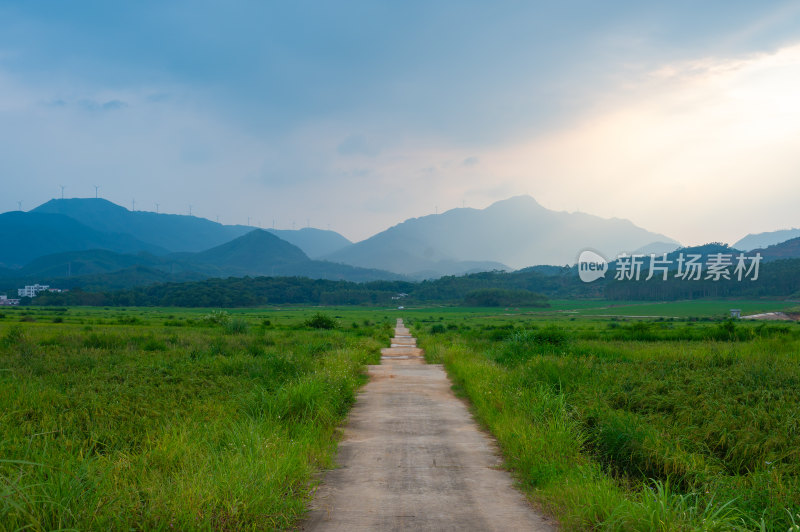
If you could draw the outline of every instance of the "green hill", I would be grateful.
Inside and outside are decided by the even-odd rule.
[[[778,244],[772,245],[765,248],[752,250],[749,254],[760,253],[765,260],[774,260],[800,258],[800,237],[797,237]]]
[[[100,198],[72,198],[68,199],[55,199],[41,205],[30,212],[64,215],[100,232],[127,233],[140,240],[174,252],[199,252],[225,243],[251,232],[253,227],[241,225],[225,225],[195,216],[156,213],[145,211],[134,211]],[[296,230],[269,230],[274,234],[301,249],[311,257],[317,257],[334,252],[350,244],[349,240],[333,231],[310,228]]]
[[[222,244],[249,232],[252,228],[241,226],[225,226],[200,217],[129,210],[104,199],[92,198],[74,198],[72,199],[54,199],[36,208],[30,212],[58,214],[68,216],[87,226],[99,231],[115,233],[126,233],[140,240],[151,243],[171,251],[200,251]]]
[[[230,272],[237,271],[242,275],[253,275],[264,274],[277,267],[311,262],[307,255],[297,247],[264,230],[256,229],[227,243],[187,257],[192,264],[212,265]]]
[[[197,253],[176,253],[159,256],[146,253],[123,254],[101,249],[64,252],[37,258],[21,269],[0,269],[0,289],[10,290],[25,284],[42,283],[65,288],[80,287],[89,290],[114,290],[161,282],[171,282],[221,277],[268,276],[287,276],[360,282],[378,280],[400,280],[404,277],[389,272],[309,259],[299,248],[264,230],[254,230],[249,233],[222,245]]]
[[[94,249],[105,249],[121,253],[137,253],[143,251],[162,255],[165,250],[156,245],[142,241],[128,234],[98,231],[64,215],[46,213],[13,211],[0,214],[0,264],[12,268],[21,266],[39,257],[56,253]]]

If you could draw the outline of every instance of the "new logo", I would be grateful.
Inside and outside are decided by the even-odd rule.
[[[578,261],[578,271],[581,281],[588,283],[592,282],[600,278],[603,278],[608,270],[608,263],[604,257],[593,251],[589,250],[585,250],[580,253]]]

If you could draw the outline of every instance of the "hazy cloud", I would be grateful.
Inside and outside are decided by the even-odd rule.
[[[189,202],[197,213],[240,224],[248,217],[277,218],[279,227],[307,218],[358,239],[405,218],[463,205],[480,207],[513,194],[530,193],[547,207],[623,217],[691,244],[694,239],[734,240],[743,229],[766,230],[797,224],[793,153],[797,153],[797,56],[792,45],[800,27],[799,10],[786,2],[654,4],[637,2],[519,3],[377,3],[364,0],[326,5],[301,2],[212,4],[180,0],[173,2],[0,4],[0,170],[5,188],[0,210],[13,210],[20,199],[28,208],[55,196],[64,183],[67,195],[90,196],[96,183],[107,198],[129,206],[132,196],[145,208],[158,200],[162,211],[184,212]],[[748,214],[729,216],[734,207]]]

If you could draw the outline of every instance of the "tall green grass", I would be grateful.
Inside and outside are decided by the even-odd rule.
[[[362,372],[365,363],[376,363],[385,333],[382,327],[362,327],[357,331],[303,329],[300,320],[281,329],[261,326],[241,316],[193,326],[167,327],[140,320],[137,325],[0,324],[0,530],[90,529],[95,530],[257,530],[292,527],[302,515],[313,491],[315,472],[331,465],[338,428],[364,379]]]
[[[554,325],[530,323],[486,327],[466,322],[444,334],[428,336],[420,326],[421,343],[431,361],[444,363],[457,388],[472,402],[477,417],[497,437],[509,465],[532,498],[569,529],[652,530],[788,530],[800,521],[800,363],[800,343],[796,329],[774,326],[748,326],[721,324],[691,327],[682,324],[608,327],[564,322]],[[691,329],[689,339],[675,339],[674,330]]]

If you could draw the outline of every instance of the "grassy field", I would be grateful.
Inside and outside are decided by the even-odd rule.
[[[736,301],[697,300],[689,301],[655,303],[651,302],[607,302],[596,306],[576,307],[568,302],[558,302],[554,304],[577,315],[587,316],[598,315],[622,317],[627,316],[642,316],[654,318],[725,317],[729,316],[730,309],[735,308],[742,310],[742,315],[788,310],[799,307],[797,302],[756,301]]]
[[[335,330],[316,329],[303,325],[315,311],[294,309],[234,311],[155,309],[18,309],[0,311],[0,530],[30,529],[257,530],[291,527],[303,514],[319,468],[331,465],[338,429],[363,380],[363,364],[378,362],[379,348],[387,344],[394,319],[357,310],[338,317]]]
[[[476,309],[448,313],[417,312],[408,317],[431,362],[443,362],[459,391],[471,400],[476,416],[498,438],[508,464],[532,499],[569,529],[650,530],[797,530],[800,516],[800,323],[767,324],[711,320],[732,307],[761,311],[786,309],[786,304],[709,302],[616,306],[611,317],[600,316],[603,306],[575,305],[582,315],[567,317],[528,312],[489,312]],[[662,308],[657,319],[634,318]]]
[[[402,316],[420,338],[430,360],[444,362],[459,391],[471,400],[477,417],[498,439],[509,466],[533,501],[570,529],[645,530],[788,530],[800,523],[800,325],[723,321],[731,307],[750,313],[797,308],[797,303],[709,301],[657,303],[592,301],[554,301],[550,309],[502,309],[435,307],[398,309],[327,308],[322,311],[335,322],[335,329],[314,329],[307,324],[319,309],[283,307],[220,311],[211,309],[21,308],[0,310],[0,530],[100,529],[207,530],[292,528],[303,517],[318,470],[331,465],[338,429],[363,381],[363,364],[378,362],[378,348],[387,345],[395,318]]]
[[[662,302],[591,300],[550,300],[548,308],[474,308],[442,305],[438,306],[408,307],[400,311],[384,311],[384,314],[393,312],[410,318],[464,320],[478,319],[482,322],[502,322],[506,320],[517,322],[528,318],[537,321],[581,320],[594,319],[604,322],[610,320],[641,319],[656,321],[670,320],[691,321],[703,321],[724,319],[730,316],[730,309],[741,309],[742,316],[766,312],[791,312],[800,313],[800,301],[752,300],[705,300]]]

